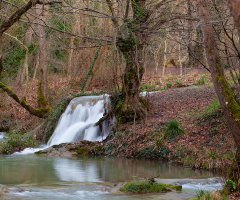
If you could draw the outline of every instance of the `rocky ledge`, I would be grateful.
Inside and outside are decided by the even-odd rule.
[[[103,144],[100,142],[95,142],[87,141],[83,140],[85,141],[81,141],[69,143],[64,143],[57,145],[53,145],[53,146],[37,152],[35,154],[42,156],[51,157],[66,157],[83,156],[87,156],[100,155],[102,151]]]

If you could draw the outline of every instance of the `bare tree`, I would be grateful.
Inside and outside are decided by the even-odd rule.
[[[122,10],[124,11],[121,17],[118,15],[114,6],[114,1],[106,0],[107,3],[112,15],[112,21],[116,30],[116,45],[125,58],[126,64],[123,75],[123,83],[121,101],[120,106],[117,107],[117,114],[128,120],[132,119],[136,116],[138,118],[143,118],[146,114],[143,104],[139,98],[139,91],[138,91],[144,72],[144,66],[143,55],[145,47],[148,43],[151,36],[155,34],[159,34],[159,30],[164,29],[164,25],[169,22],[186,16],[180,15],[177,13],[173,13],[172,8],[177,5],[177,2],[174,3],[169,1],[152,2],[148,2],[145,0],[131,1],[127,1],[125,6]]]
[[[240,1],[238,0],[227,0],[228,6],[230,10],[231,14],[233,17],[235,23],[237,27],[239,34],[240,36],[240,11],[239,13],[240,9]]]
[[[35,109],[28,104],[26,102],[26,97],[24,97],[22,101],[11,89],[4,84],[0,82],[0,88],[4,91],[18,103],[28,111],[32,114],[39,117],[46,117],[50,109],[46,100],[42,92],[41,86],[41,82],[39,82],[38,99],[38,107],[39,108]],[[20,20],[23,14],[24,14],[30,9],[34,6],[38,4],[43,4],[47,5],[49,4],[51,5],[57,3],[62,3],[58,1],[53,1],[47,2],[39,0],[30,0],[20,8],[15,11],[10,17],[4,20],[2,24],[0,24],[0,40],[2,39],[2,35],[15,23]],[[0,55],[0,77],[3,69],[2,59],[2,55]]]
[[[217,45],[215,38],[214,30],[211,22],[212,20],[210,14],[207,0],[197,0],[197,4],[199,16],[201,23],[201,27],[203,34],[204,43],[206,55],[211,74],[213,83],[214,83],[214,87],[216,92],[226,120],[227,120],[228,126],[231,130],[238,152],[240,152],[240,105],[236,100],[234,95],[230,88],[224,73],[224,70],[222,66]],[[229,178],[237,183],[239,178],[239,173],[230,173]],[[237,154],[238,165],[239,165],[240,153]]]

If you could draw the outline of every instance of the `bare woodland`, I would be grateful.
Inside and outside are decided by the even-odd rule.
[[[202,68],[211,73],[212,80],[220,103],[239,152],[240,150],[240,51],[239,45],[240,23],[240,4],[238,0],[198,0],[194,1],[186,0],[128,0],[124,1],[112,0],[93,1],[89,0],[23,0],[19,1],[7,0],[0,0],[0,80],[1,96],[5,93],[32,114],[40,118],[46,118],[52,112],[50,94],[54,92],[50,89],[52,84],[57,84],[64,79],[64,84],[78,92],[84,92],[91,91],[100,86],[113,96],[115,102],[113,111],[121,122],[144,118],[148,113],[139,95],[139,89],[146,74],[151,70],[157,78],[165,76],[168,68],[173,67],[179,70],[179,75],[183,75],[186,70]],[[34,85],[39,89],[33,101],[29,102],[28,90]],[[232,179],[236,181],[240,178],[237,172]],[[237,153],[236,159],[238,167],[240,155]]]

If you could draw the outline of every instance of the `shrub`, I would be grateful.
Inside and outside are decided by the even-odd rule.
[[[189,199],[192,200],[227,200],[226,198],[222,197],[222,196],[218,191],[214,192],[211,192],[211,193],[202,189],[198,190],[195,198]]]
[[[156,83],[157,85],[161,85],[161,81],[159,80],[157,80]]]
[[[35,147],[37,143],[36,140],[32,134],[26,134],[12,133],[8,135],[6,135],[5,140],[3,140],[0,144],[0,154],[9,154],[13,153],[17,151],[20,151],[27,147]]]
[[[210,196],[210,193],[205,191],[206,190],[201,189],[197,191],[197,193],[196,197],[199,199],[200,199],[205,196]]]
[[[179,123],[175,120],[173,120],[167,123],[167,127],[165,129],[164,138],[174,138],[179,135],[183,133],[184,133],[184,131],[181,127]]]
[[[205,77],[204,76],[200,76],[202,77],[197,81],[196,85],[201,85],[205,84]]]
[[[157,149],[159,150],[162,145],[162,140],[163,138],[159,139],[157,139],[156,142]]]
[[[176,86],[178,87],[182,87],[183,85],[181,80],[176,80]]]
[[[150,87],[151,90],[154,90],[156,86],[154,85],[156,84],[152,84]]]
[[[146,84],[142,84],[142,86],[141,86],[143,91],[146,91],[148,89],[148,85]]]
[[[156,159],[167,160],[168,158],[168,156],[170,152],[171,151],[162,144],[159,144],[159,145],[156,150],[155,145],[150,146],[146,147],[142,147],[142,149],[140,151],[136,152],[135,157],[138,158]]]
[[[172,87],[172,83],[171,82],[167,82],[166,85],[167,88],[171,88]]]

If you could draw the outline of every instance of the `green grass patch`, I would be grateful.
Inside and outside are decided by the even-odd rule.
[[[141,180],[139,181],[131,181],[127,183],[121,188],[120,189],[121,192],[134,193],[150,193],[161,192],[165,192],[173,190],[180,191],[182,190],[182,186],[178,185],[174,186],[169,184],[168,185],[154,182],[155,181],[147,180]]]
[[[170,139],[174,138],[179,135],[183,133],[184,133],[184,131],[180,125],[179,122],[175,121],[177,120],[173,120],[166,123],[166,125],[167,125],[165,129],[164,130],[164,138],[168,138]]]
[[[202,115],[206,115],[210,114],[214,112],[220,108],[220,104],[218,99],[216,96],[216,98],[212,100],[208,106],[204,111],[202,114]]]

